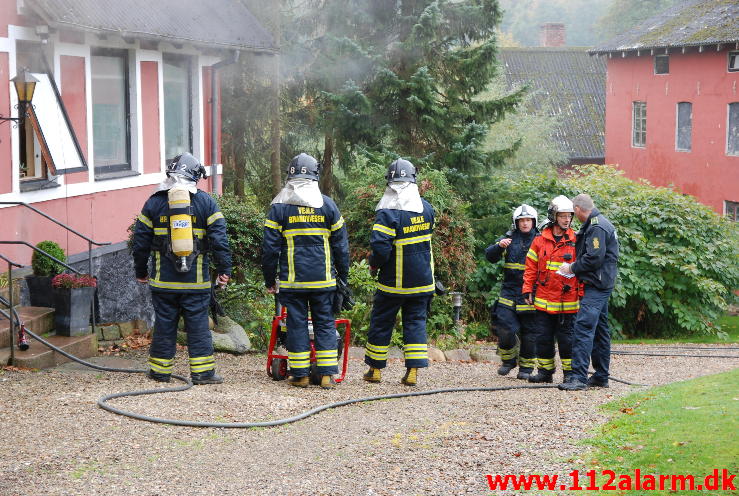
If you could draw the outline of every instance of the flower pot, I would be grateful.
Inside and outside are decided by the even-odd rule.
[[[57,335],[68,336],[77,336],[89,334],[91,331],[90,326],[91,306],[95,291],[95,287],[84,287],[80,288],[53,288],[54,303],[55,311],[55,329]]]
[[[29,290],[30,302],[31,306],[38,307],[45,307],[54,308],[54,300],[51,283],[52,277],[30,275],[25,277],[26,283]]]

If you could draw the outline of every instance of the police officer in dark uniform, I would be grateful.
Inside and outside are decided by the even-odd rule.
[[[180,317],[184,317],[188,345],[191,379],[194,384],[216,384],[224,382],[222,377],[216,374],[212,339],[208,323],[208,313],[211,295],[211,284],[209,270],[209,252],[214,255],[218,275],[216,283],[224,287],[231,275],[231,259],[224,217],[214,199],[196,187],[197,181],[206,176],[205,169],[195,157],[187,152],[174,158],[167,168],[167,179],[159,185],[159,190],[147,200],[136,222],[132,248],[136,277],[139,282],[149,284],[156,316],[149,361],[149,377],[159,382],[169,382],[174,364],[177,328]],[[176,255],[173,251],[172,236],[173,226],[170,222],[170,216],[174,212],[183,219],[176,226],[191,228],[193,251],[187,256]],[[189,206],[170,205],[170,189],[186,189],[185,198],[189,197]]]
[[[344,220],[332,199],[321,194],[318,185],[320,165],[312,156],[302,153],[289,162],[287,181],[283,189],[275,198],[265,221],[262,266],[265,284],[271,294],[277,291],[276,276],[279,263],[279,301],[287,310],[287,337],[288,361],[291,377],[288,382],[295,387],[309,386],[310,362],[310,345],[307,313],[310,309],[315,339],[315,354],[317,371],[321,378],[321,387],[327,389],[334,387],[333,376],[338,373],[337,335],[333,313],[333,301],[338,279],[345,285],[348,277],[349,259],[347,234]]]
[[[377,290],[375,294],[365,352],[365,362],[371,368],[363,375],[367,382],[381,382],[381,369],[385,367],[392,333],[398,311],[402,309],[404,352],[406,371],[401,383],[415,387],[417,380],[417,368],[428,367],[428,353],[426,323],[429,304],[435,290],[433,259],[431,240],[434,224],[434,211],[431,205],[420,197],[416,181],[416,168],[410,161],[399,159],[390,164],[386,177],[387,183],[386,191],[376,208],[376,216],[370,239],[372,253],[369,260],[373,272],[379,269]]]
[[[563,271],[574,273],[584,285],[584,294],[580,302],[580,308],[574,324],[572,362],[572,378],[570,382],[558,386],[563,390],[583,390],[589,386],[608,388],[610,353],[610,331],[608,325],[608,302],[617,277],[617,265],[619,254],[618,239],[614,225],[598,211],[589,195],[581,194],[573,199],[575,214],[583,224],[577,236],[576,251],[576,261],[563,267]],[[595,373],[588,379],[587,374],[591,358]]]
[[[485,254],[488,261],[495,263],[504,257],[504,278],[499,297],[492,310],[493,323],[498,337],[498,352],[503,362],[497,373],[504,376],[519,365],[518,379],[527,380],[533,371],[536,357],[532,318],[535,311],[534,306],[526,302],[522,293],[523,277],[527,252],[537,232],[537,211],[527,204],[522,204],[513,211],[513,228],[487,248]]]

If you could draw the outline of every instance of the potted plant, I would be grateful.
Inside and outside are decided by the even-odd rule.
[[[78,275],[63,273],[53,277],[52,282],[55,312],[55,329],[57,335],[68,336],[78,336],[90,333],[89,326],[91,311],[91,307],[97,282],[96,277],[86,274]]]
[[[53,307],[54,303],[51,280],[56,275],[63,271],[63,267],[54,261],[35,251],[32,256],[32,265],[33,275],[26,276],[26,282],[28,286],[31,306],[42,307]],[[66,256],[63,249],[56,242],[46,240],[37,244],[36,247],[63,262],[66,262]]]

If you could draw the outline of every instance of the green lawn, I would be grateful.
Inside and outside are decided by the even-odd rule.
[[[618,475],[626,474],[633,475],[638,468],[642,475],[676,474],[696,476],[696,486],[703,483],[703,476],[712,474],[714,469],[728,469],[728,474],[737,474],[733,484],[739,489],[739,367],[729,372],[654,388],[633,394],[603,406],[613,417],[611,421],[599,429],[596,437],[585,442],[596,449],[587,455],[587,466],[580,473],[580,486],[587,487],[589,481],[584,471],[594,469],[599,473],[603,470],[610,470],[618,474],[613,483],[617,488],[620,481]],[[653,491],[643,485],[641,490],[626,490],[625,484],[622,490],[597,491],[603,494],[636,495],[655,495],[696,494],[690,491]],[[698,494],[722,495],[739,494],[739,490],[705,490]],[[596,483],[602,488],[608,479],[600,475]],[[571,494],[595,493],[596,491],[579,491]]]
[[[739,343],[739,316],[727,316],[721,318],[718,322],[722,329],[727,335],[727,339],[720,339],[714,336],[695,335],[680,337],[676,337],[661,339],[649,339],[641,338],[617,340],[613,340],[613,344],[664,344],[687,343],[707,343],[724,344]]]

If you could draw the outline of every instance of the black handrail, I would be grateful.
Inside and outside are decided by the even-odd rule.
[[[15,360],[14,359],[15,322],[11,317],[14,313],[18,321],[18,325],[21,326],[20,318],[14,308],[13,293],[12,266],[22,267],[22,265],[12,261],[0,253],[0,258],[7,262],[8,266],[7,274],[8,280],[8,292],[9,290],[7,304],[10,315],[8,318],[10,322],[9,332],[10,348],[10,364],[14,365]],[[5,299],[0,297],[0,300],[5,304]],[[5,315],[5,312],[1,312]]]
[[[24,202],[14,202],[0,201],[0,205],[12,205],[23,206],[39,214],[76,235],[84,239],[90,243],[94,244],[98,246],[110,245],[110,242],[99,242],[95,241],[88,237],[78,232],[70,227],[55,219],[47,214]]]
[[[0,201],[0,205],[11,205],[22,206],[35,212],[67,230],[68,231],[82,238],[88,242],[88,273],[94,277],[92,261],[92,245],[103,246],[110,245],[112,242],[98,242],[80,233],[63,223],[30,205],[24,202],[14,202]],[[42,253],[46,256],[58,262],[78,274],[81,274],[77,270],[56,259],[48,254],[25,242],[16,242],[15,244],[25,244]],[[92,318],[93,330],[96,325],[96,319],[95,298],[93,298],[92,307]],[[0,244],[14,244],[9,242],[0,242]]]
[[[35,251],[40,253],[48,258],[70,270],[77,274],[81,275],[82,272],[67,264],[54,257],[46,252],[35,246],[25,241],[0,241],[0,245],[4,244],[11,245],[23,245],[27,246],[31,248]]]

